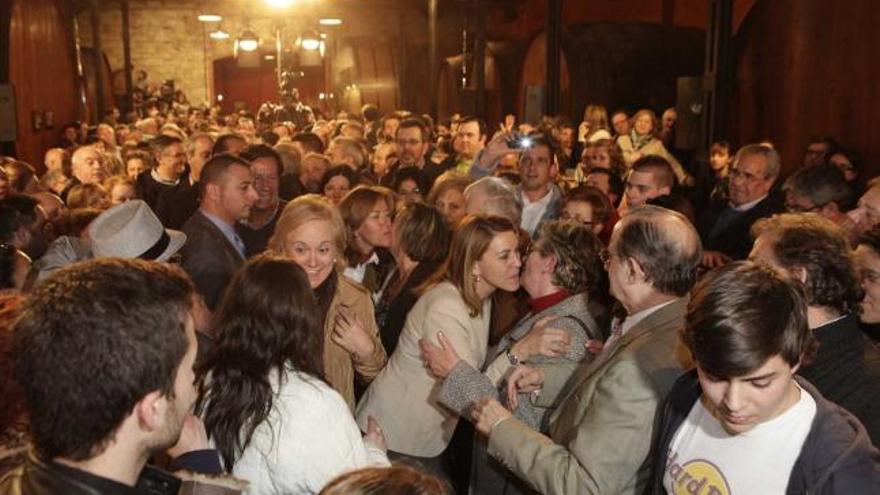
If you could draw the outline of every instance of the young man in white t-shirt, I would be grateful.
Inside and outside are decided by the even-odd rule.
[[[806,319],[806,306],[802,292],[768,268],[749,262],[736,262],[708,274],[693,291],[682,336],[698,367],[678,380],[664,403],[655,440],[651,493],[707,495],[809,493],[880,493],[880,455],[855,417],[822,397],[808,382],[794,375],[803,359],[808,357],[814,342]]]

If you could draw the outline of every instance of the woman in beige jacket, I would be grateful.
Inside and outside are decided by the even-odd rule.
[[[355,372],[364,383],[368,383],[379,373],[386,361],[386,355],[379,339],[372,301],[367,289],[341,275],[345,264],[343,255],[346,245],[346,229],[339,212],[322,197],[310,194],[299,197],[288,203],[277,223],[275,232],[269,243],[269,250],[290,258],[303,268],[317,297],[324,320],[325,336],[323,350],[323,361],[325,376],[330,385],[343,396],[352,410],[354,405],[354,386]]]
[[[437,342],[437,333],[441,332],[454,345],[462,360],[477,368],[481,367],[486,356],[491,308],[490,296],[498,289],[513,291],[519,288],[520,255],[518,248],[519,229],[508,219],[488,216],[467,216],[456,230],[446,265],[426,284],[427,288],[409,313],[397,346],[387,365],[374,380],[358,405],[356,419],[364,432],[370,415],[382,426],[391,459],[409,458],[418,461],[436,474],[448,476],[444,455],[458,420],[458,414],[441,405],[437,396],[441,383],[426,369],[420,354],[419,340],[426,339]]]

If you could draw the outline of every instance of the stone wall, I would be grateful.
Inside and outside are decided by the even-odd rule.
[[[131,0],[130,13],[131,55],[134,71],[145,70],[150,81],[174,80],[177,88],[183,90],[192,103],[202,103],[213,97],[213,60],[233,55],[234,37],[248,26],[260,36],[264,50],[274,51],[276,28],[280,28],[284,42],[295,40],[300,33],[317,25],[317,19],[323,15],[340,15],[346,23],[339,28],[331,28],[327,30],[329,36],[337,36],[341,44],[345,38],[369,35],[396,38],[399,26],[399,14],[389,7],[359,8],[356,14],[346,16],[332,10],[339,7],[330,2],[304,1],[285,15],[270,10],[260,1],[245,2],[190,0]],[[121,11],[118,2],[103,2],[104,6],[100,18],[100,34],[103,48],[113,72],[123,68],[123,53]],[[217,25],[198,22],[197,16],[202,13],[215,13],[224,16],[220,26],[232,36],[222,41],[211,40],[206,33]],[[83,46],[92,46],[91,18],[87,10],[78,16],[80,36]],[[120,90],[125,86],[120,72],[117,83]],[[419,36],[423,37],[424,29],[415,29]],[[410,17],[420,17],[417,13]]]

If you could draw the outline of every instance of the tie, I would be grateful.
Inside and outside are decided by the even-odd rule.
[[[245,245],[241,238],[237,235],[234,235],[233,240],[234,246],[239,253],[242,257],[243,258],[245,258]]]
[[[606,341],[603,348],[604,351],[608,351],[610,349],[615,345],[622,335],[623,325],[624,319],[615,319],[612,324],[612,328],[611,333],[609,337]]]

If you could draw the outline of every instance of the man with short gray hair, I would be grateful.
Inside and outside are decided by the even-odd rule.
[[[522,200],[516,188],[502,179],[495,177],[485,177],[476,181],[467,187],[464,192],[466,204],[466,213],[471,214],[486,214],[502,216],[509,219],[516,225],[520,225],[523,207]]]
[[[733,260],[741,260],[747,258],[751,248],[750,228],[755,221],[783,210],[782,201],[772,190],[780,172],[780,158],[778,152],[767,146],[759,144],[749,144],[739,149],[734,158],[729,177],[729,200],[712,202],[701,217],[698,226],[704,248],[702,265],[710,269],[725,264]]]
[[[820,164],[801,168],[793,173],[785,182],[782,189],[785,195],[785,209],[791,213],[800,213],[809,212],[816,213],[839,225],[847,227],[852,223],[845,214],[852,204],[852,189],[846,181],[842,169],[830,164]]]

